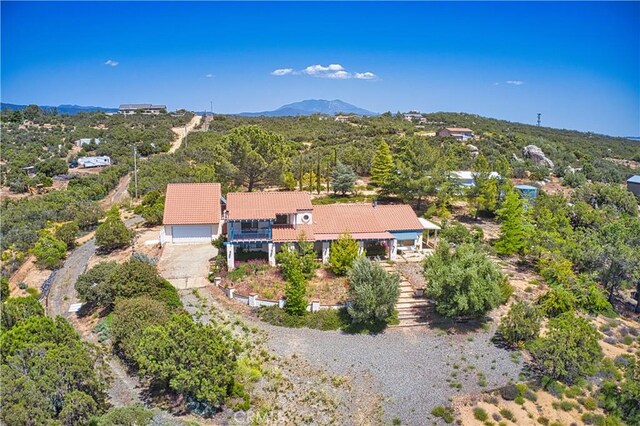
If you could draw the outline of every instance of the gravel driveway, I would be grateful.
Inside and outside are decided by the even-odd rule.
[[[403,425],[420,425],[431,424],[435,419],[429,414],[433,407],[447,403],[449,398],[459,393],[473,393],[502,386],[512,379],[516,381],[521,370],[521,362],[512,360],[509,351],[497,348],[490,340],[494,330],[473,333],[466,336],[438,334],[435,330],[418,327],[391,330],[378,335],[347,335],[340,332],[331,332],[306,329],[294,329],[271,326],[261,322],[260,326],[270,332],[269,347],[276,353],[283,356],[298,355],[334,374],[352,373],[358,375],[369,372],[377,382],[384,397],[384,418],[388,422],[396,418],[400,419]],[[486,379],[486,386],[480,386],[481,373]],[[454,386],[461,386],[460,391]]]
[[[207,278],[209,271],[209,261],[217,255],[217,250],[211,243],[199,244],[171,244],[169,243],[164,245],[161,257],[158,266],[159,273],[179,290],[204,287],[210,284]]]

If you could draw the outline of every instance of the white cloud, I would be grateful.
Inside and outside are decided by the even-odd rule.
[[[506,83],[512,85],[520,85],[524,84],[524,81],[518,80],[510,80],[506,81]]]
[[[282,69],[277,69],[271,72],[271,75],[278,76],[282,76],[291,74],[295,71],[291,68],[280,68]]]
[[[327,65],[315,64],[316,65],[311,65],[299,71],[297,71],[291,68],[285,68],[277,69],[271,72],[271,75],[277,76],[294,75],[305,75],[318,78],[338,79],[341,80],[350,79],[371,80],[378,79],[377,75],[371,72],[349,72],[340,64],[331,64]]]
[[[113,67],[115,67],[119,65],[119,62],[111,59],[109,59],[103,64]]]
[[[494,82],[493,85],[496,86],[500,85],[500,83],[498,82]]]
[[[318,65],[313,65],[306,67],[303,71],[304,73],[309,75],[323,77],[328,75],[335,74],[338,72],[344,71],[344,67],[339,64],[329,64],[328,66]],[[334,78],[333,76],[328,78]]]
[[[210,73],[209,73],[205,75],[206,78],[210,78],[214,77],[214,75]]]
[[[359,79],[368,80],[372,80],[377,78],[377,77],[374,73],[370,72],[366,72],[360,73],[356,72],[354,75],[354,78]]]

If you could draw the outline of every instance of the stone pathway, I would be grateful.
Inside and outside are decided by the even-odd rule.
[[[388,272],[392,273],[396,273],[400,275],[400,296],[396,305],[396,309],[398,313],[399,324],[391,327],[408,327],[424,325],[426,324],[428,316],[433,309],[432,304],[425,296],[417,296],[416,291],[408,280],[397,269],[395,264],[382,263],[383,268]]]

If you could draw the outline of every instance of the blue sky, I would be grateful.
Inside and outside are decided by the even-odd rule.
[[[206,109],[213,100],[215,113],[272,110],[286,103],[312,98],[339,99],[373,111],[459,111],[534,124],[537,111],[542,113],[543,125],[617,135],[640,135],[640,2],[613,3],[577,2],[375,3],[288,3],[122,2],[100,3],[2,2],[1,82],[2,102],[115,106],[121,103],[161,103],[173,108]]]

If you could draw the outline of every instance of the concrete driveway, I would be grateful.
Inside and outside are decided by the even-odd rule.
[[[217,255],[217,249],[209,243],[205,244],[177,244],[167,243],[164,247],[158,265],[158,270],[162,276],[178,289],[187,289],[204,287],[210,284],[207,278],[209,270],[209,261]]]

